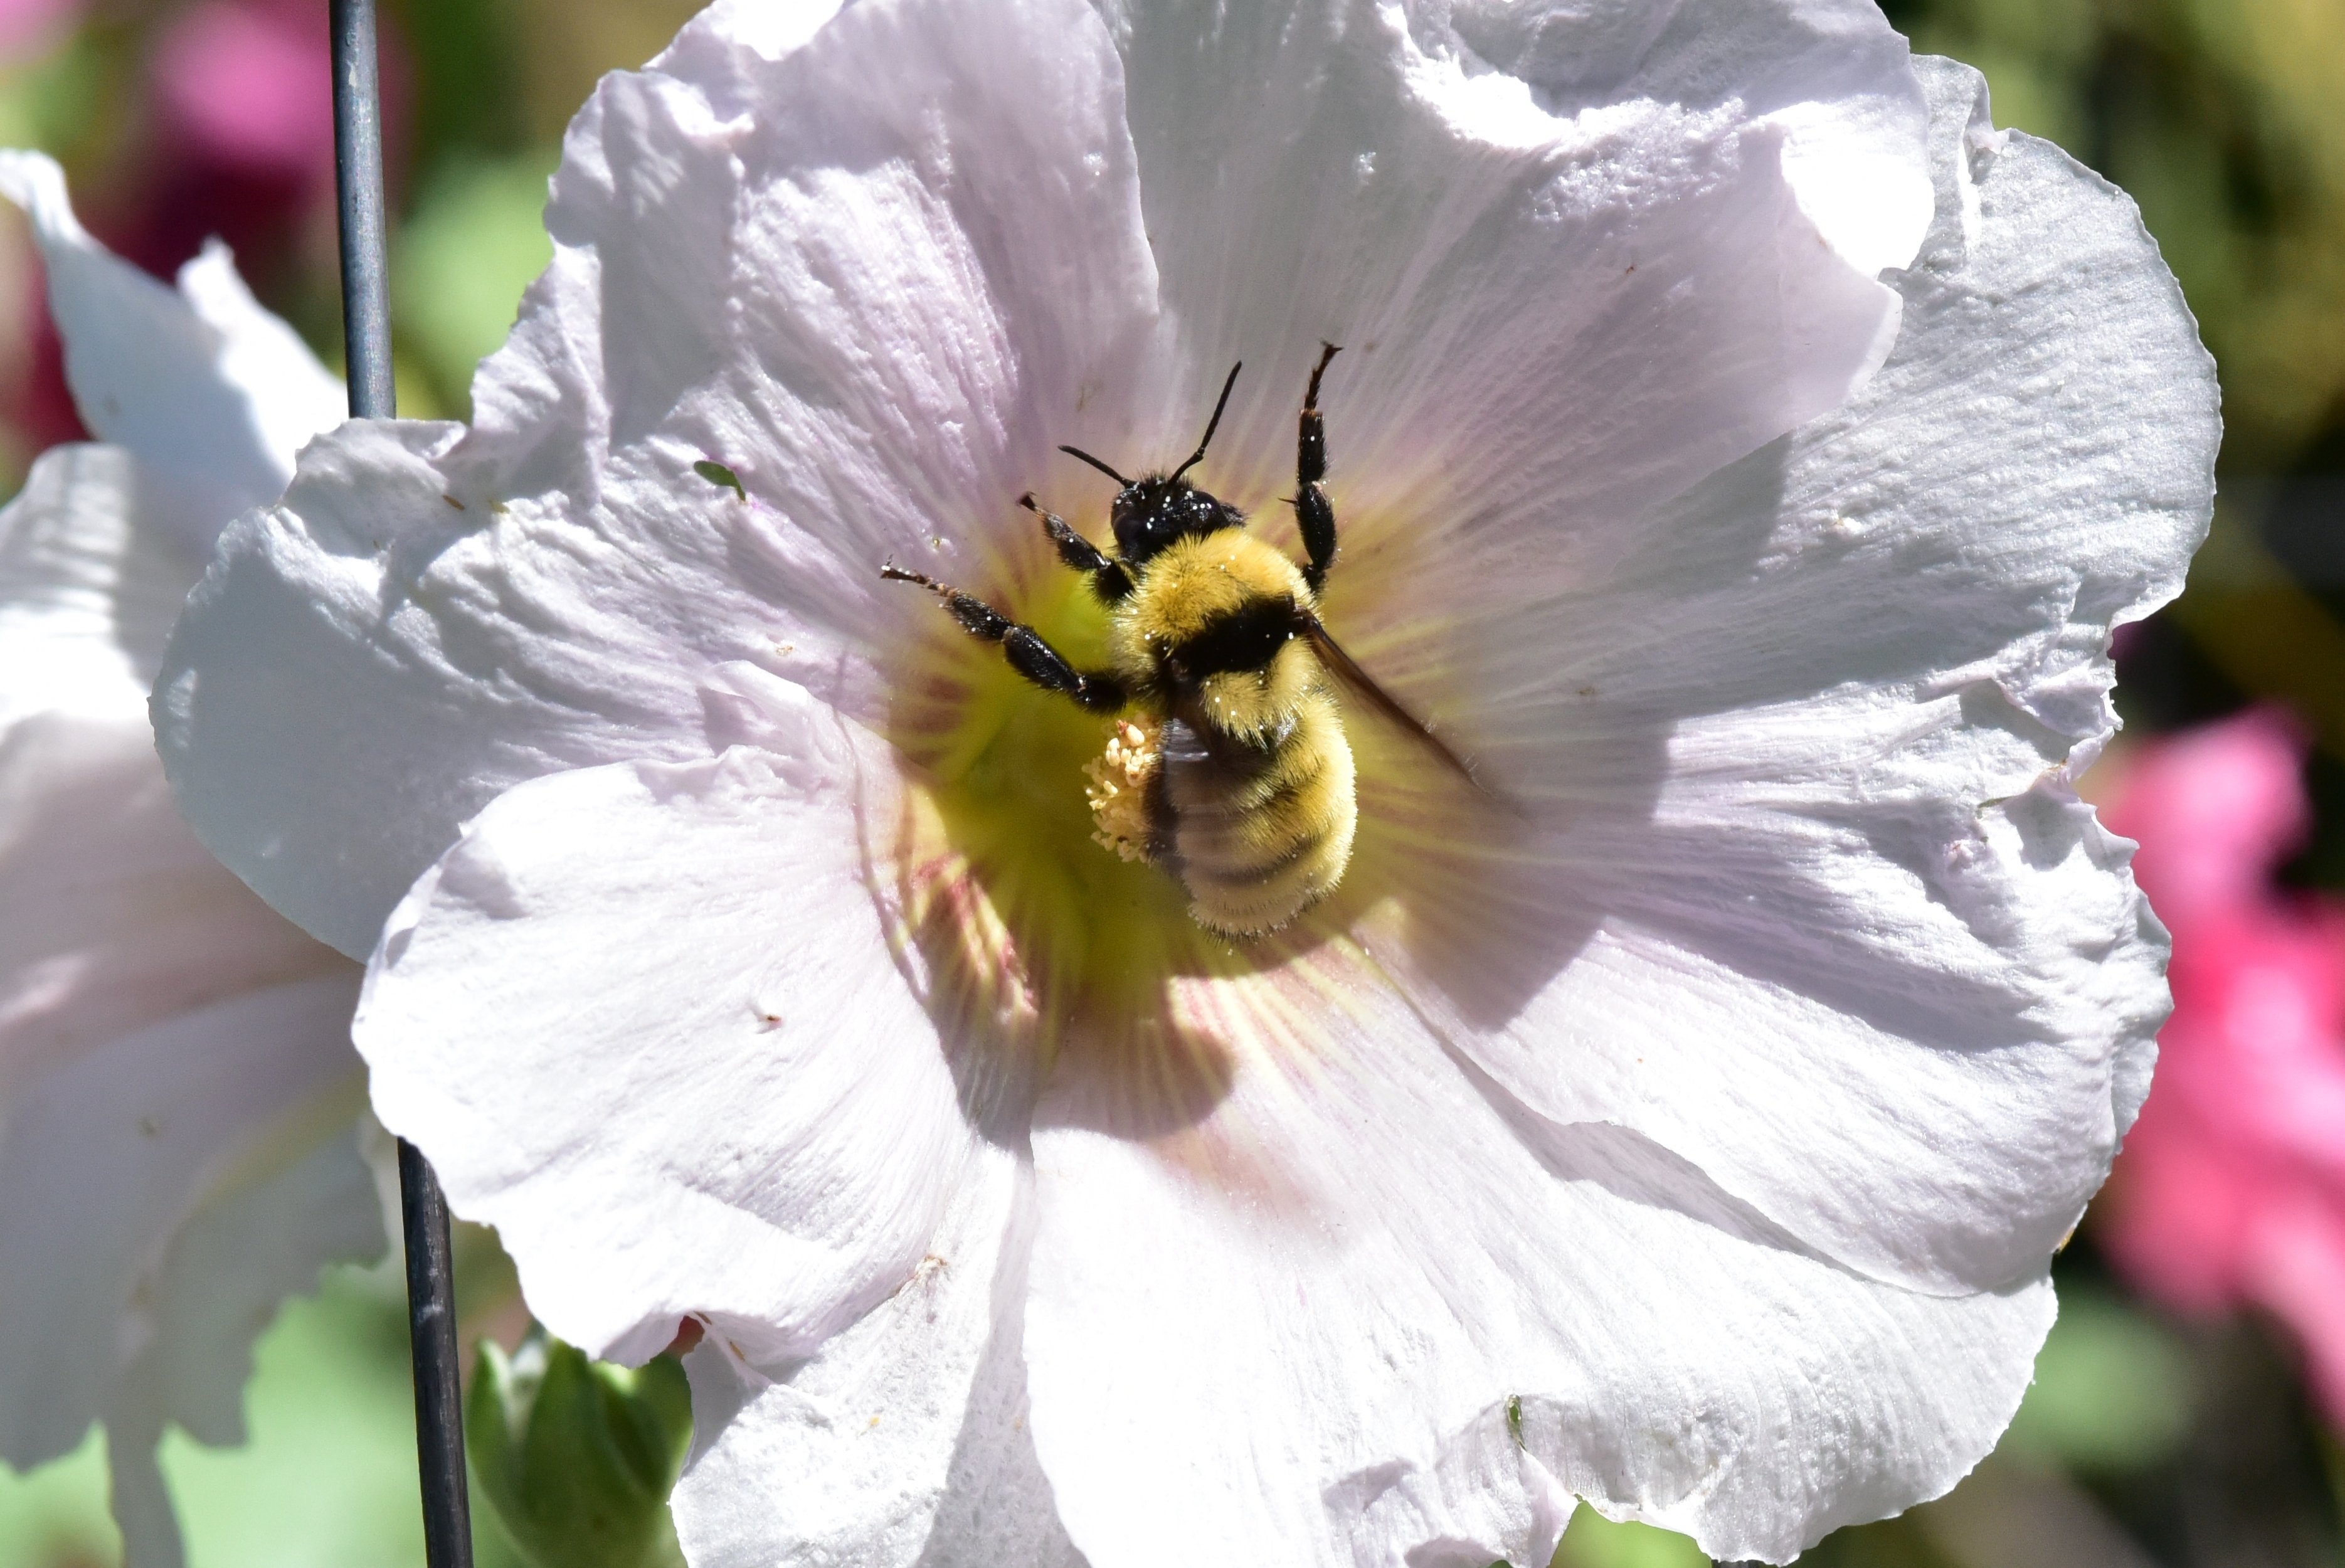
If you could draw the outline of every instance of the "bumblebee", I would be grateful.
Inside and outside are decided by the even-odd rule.
[[[1029,681],[1099,714],[1118,716],[1103,755],[1091,763],[1089,796],[1101,843],[1130,859],[1155,862],[1181,880],[1200,924],[1232,938],[1257,934],[1283,925],[1335,888],[1350,860],[1357,819],[1355,765],[1331,675],[1471,779],[1462,760],[1370,680],[1318,619],[1318,596],[1337,553],[1335,513],[1323,486],[1328,465],[1319,391],[1336,346],[1327,343],[1310,375],[1299,422],[1295,507],[1306,559],[1300,565],[1246,531],[1247,516],[1185,477],[1204,457],[1243,365],[1232,368],[1197,449],[1172,472],[1129,479],[1095,456],[1071,446],[1060,448],[1120,484],[1110,511],[1116,551],[1110,555],[1026,494],[1063,564],[1082,575],[1112,618],[1112,669],[1081,671],[1035,632],[979,599],[921,574],[885,565],[881,575],[930,589],[964,629],[1001,647],[1009,664]]]

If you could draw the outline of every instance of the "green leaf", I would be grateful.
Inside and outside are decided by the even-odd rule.
[[[2015,1458],[2090,1471],[2113,1471],[2141,1469],[2172,1454],[2187,1434],[2192,1402],[2188,1359],[2171,1334],[2154,1319],[2110,1296],[2077,1286],[2062,1287],[2058,1319],[2038,1359],[2035,1377],[2001,1451]]]
[[[1583,1503],[1577,1510],[1554,1560],[1555,1568],[1710,1568],[1710,1559],[1686,1536],[1640,1524],[1609,1521]]]
[[[478,361],[502,344],[513,323],[524,289],[552,260],[553,249],[543,219],[553,149],[537,149],[491,163],[470,159],[442,166],[430,178],[413,214],[398,235],[391,272],[394,314],[402,350],[413,355],[442,404],[460,413],[469,407],[469,387]]]
[[[480,1345],[466,1410],[466,1431],[475,1481],[520,1552],[539,1568],[683,1568],[666,1502],[688,1451],[692,1429],[688,1384],[679,1363],[662,1358],[636,1369],[592,1361],[584,1353],[546,1335],[535,1329],[510,1359],[491,1341]]]
[[[729,488],[744,501],[747,499],[745,489],[735,472],[721,463],[704,458],[695,462],[693,467],[695,472],[709,483],[721,488]]]

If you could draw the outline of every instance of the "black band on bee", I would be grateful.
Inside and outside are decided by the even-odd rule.
[[[1179,643],[1169,653],[1167,663],[1193,681],[1215,674],[1239,670],[1258,670],[1267,667],[1289,640],[1302,632],[1310,622],[1290,600],[1282,597],[1252,600],[1211,619],[1202,629]]]

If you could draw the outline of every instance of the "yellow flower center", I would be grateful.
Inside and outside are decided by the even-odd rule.
[[[938,614],[898,651],[887,735],[905,761],[897,821],[873,825],[868,849],[908,969],[949,1037],[971,1054],[1020,1075],[1041,1071],[1071,1046],[1158,1057],[1150,1070],[1181,1101],[1217,1098],[1227,1080],[1225,1045],[1197,1028],[1176,993],[1177,978],[1252,970],[1254,957],[1194,924],[1179,881],[1156,866],[1101,850],[1085,776],[1125,726],[1025,682],[993,651]],[[986,594],[1085,668],[1107,663],[1107,617],[1078,578],[1058,573],[1037,576],[1024,592]]]

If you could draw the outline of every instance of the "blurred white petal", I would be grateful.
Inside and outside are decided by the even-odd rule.
[[[0,150],[0,194],[26,209],[46,268],[52,311],[65,341],[66,377],[85,423],[100,440],[130,450],[158,481],[157,517],[198,560],[230,516],[278,496],[292,472],[293,454],[307,439],[340,423],[346,408],[342,388],[287,324],[254,301],[223,246],[215,240],[181,270],[177,291],[107,250],[84,229],[71,208],[62,172],[45,153]]]
[[[286,325],[259,309],[217,248],[188,265],[176,294],[97,248],[75,222],[55,166],[36,154],[0,153],[0,189],[30,206],[48,260],[71,373],[89,424],[123,443],[60,446],[37,458],[23,492],[0,514],[0,1458],[26,1468],[75,1449],[94,1420],[107,1423],[117,1517],[136,1568],[168,1568],[181,1552],[154,1451],[167,1424],[213,1444],[242,1441],[241,1398],[254,1341],[285,1296],[312,1288],[324,1263],[376,1257],[384,1244],[379,1206],[351,1125],[363,1082],[348,1034],[360,972],[276,914],[198,844],[168,795],[147,718],[147,692],[171,624],[228,514],[278,494],[299,441],[340,417],[339,393]]]

